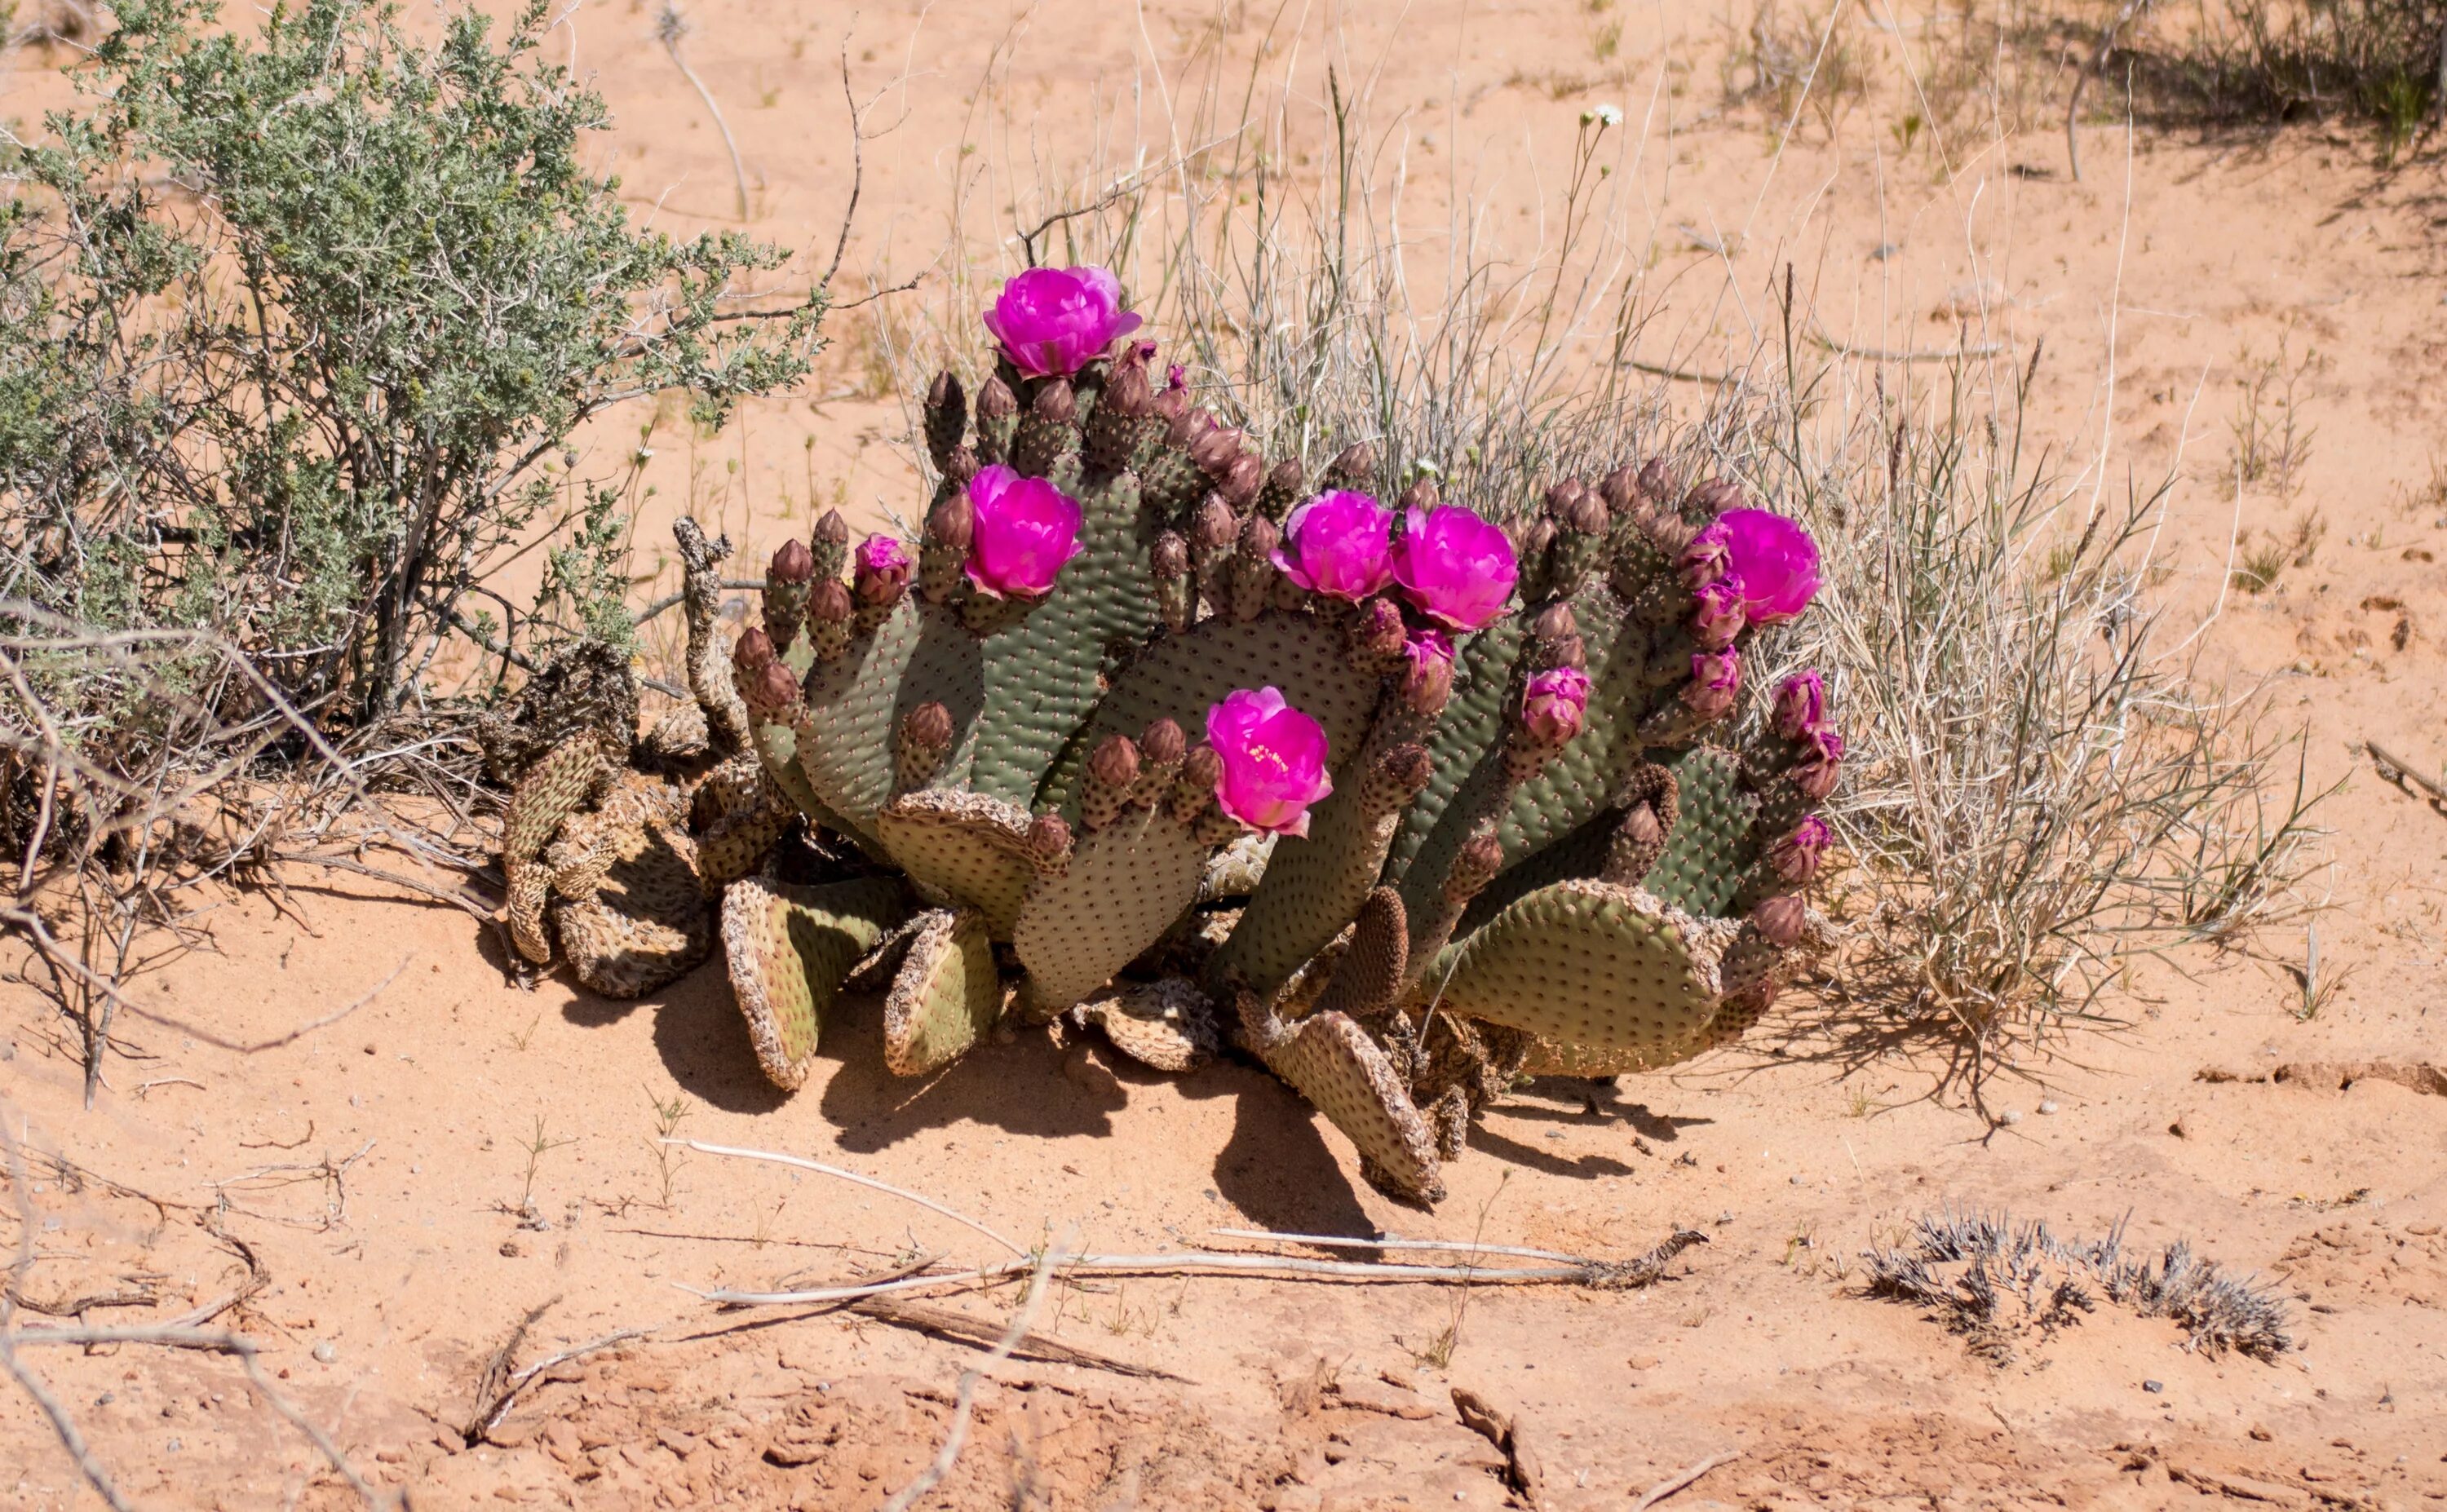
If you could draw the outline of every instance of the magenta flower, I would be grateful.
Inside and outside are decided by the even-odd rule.
[[[1825,686],[1821,674],[1812,668],[1788,676],[1778,686],[1774,698],[1774,723],[1779,733],[1788,741],[1804,741],[1825,725]]]
[[[1388,535],[1391,514],[1368,494],[1349,490],[1331,490],[1294,509],[1284,522],[1282,544],[1270,558],[1291,581],[1305,589],[1355,603],[1382,590],[1394,576]]]
[[[1026,271],[1010,279],[981,318],[1022,375],[1029,377],[1072,374],[1089,362],[1104,355],[1115,339],[1135,331],[1143,322],[1137,313],[1121,310],[1119,281],[1104,267],[1078,267],[1068,269],[1042,268]]]
[[[1695,607],[1691,624],[1693,634],[1705,649],[1716,650],[1730,646],[1744,625],[1746,614],[1743,593],[1740,584],[1733,578],[1719,578],[1703,585],[1694,593]]]
[[[1805,817],[1794,829],[1771,846],[1767,858],[1775,874],[1785,881],[1795,884],[1807,883],[1815,876],[1834,838],[1831,829],[1817,814]]]
[[[1527,686],[1522,711],[1524,724],[1530,735],[1546,745],[1559,747],[1568,742],[1581,731],[1592,683],[1583,671],[1569,667],[1559,667],[1531,677]]]
[[[1393,574],[1419,611],[1451,630],[1475,631],[1497,616],[1518,578],[1513,546],[1503,531],[1464,507],[1447,505],[1431,510],[1413,507],[1406,514],[1404,534],[1392,547]]]
[[[1709,529],[1722,528],[1726,533],[1727,576],[1738,582],[1744,595],[1751,624],[1767,625],[1795,618],[1806,608],[1818,588],[1819,553],[1809,534],[1793,521],[1763,510],[1743,508],[1725,511]]]
[[[1729,568],[1730,530],[1719,520],[1700,529],[1679,555],[1678,563],[1685,584],[1695,592],[1723,577]]]
[[[872,578],[895,584],[905,584],[912,571],[913,558],[903,543],[895,538],[883,535],[872,535],[862,543],[855,556],[854,576],[863,584]]]
[[[1407,707],[1420,713],[1432,714],[1441,711],[1449,698],[1454,673],[1455,651],[1451,640],[1441,632],[1428,627],[1413,632],[1403,646],[1404,664],[1401,691]]]
[[[1063,566],[1083,549],[1076,539],[1083,519],[1080,505],[1047,481],[1022,477],[1008,465],[995,464],[980,469],[966,489],[976,518],[965,573],[978,591],[992,596],[1032,598],[1047,594]]]
[[[1846,745],[1841,733],[1830,726],[1822,725],[1807,737],[1812,748],[1802,761],[1790,769],[1789,775],[1804,795],[1814,802],[1822,802],[1832,792],[1838,778]]]
[[[1310,806],[1334,790],[1327,769],[1328,745],[1318,723],[1288,706],[1279,689],[1268,687],[1255,690],[1238,690],[1207,710],[1207,739],[1224,763],[1215,792],[1223,812],[1261,831],[1307,837]]]
[[[1719,718],[1731,710],[1741,683],[1738,652],[1730,646],[1721,650],[1698,652],[1692,656],[1692,679],[1680,691],[1681,700],[1703,718]]]

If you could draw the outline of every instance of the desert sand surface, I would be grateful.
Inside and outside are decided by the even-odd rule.
[[[1706,1235],[1646,1289],[1386,1285],[1176,1275],[1054,1286],[1038,1327],[1107,1363],[1016,1357],[984,1370],[964,1449],[928,1508],[1352,1508],[1526,1505],[1502,1451],[1454,1411],[1457,1387],[1512,1414],[1546,1509],[1612,1508],[1707,1460],[1667,1508],[2270,1505],[2410,1509],[2447,1503],[2447,808],[2379,773],[2364,742],[2439,772],[2447,575],[2447,203],[2436,157],[2381,171],[2361,136],[2326,125],[2215,138],[2088,120],[2075,183],[2058,127],[1899,143],[1894,102],[1919,85],[1908,28],[1855,28],[1871,91],[1780,138],[1761,103],[1725,106],[1718,65],[1731,32],[1715,8],[1427,3],[1175,12],[1083,2],[821,8],[698,0],[684,48],[740,142],[754,233],[828,259],[853,173],[842,62],[870,123],[844,288],[920,278],[895,330],[940,319],[946,243],[993,248],[1026,184],[1174,142],[1199,123],[1168,114],[1200,48],[1220,48],[1322,118],[1325,69],[1364,82],[1384,161],[1407,162],[1424,225],[1459,205],[1515,246],[1548,236],[1584,110],[1619,107],[1657,295],[1641,359],[1711,371],[1754,344],[1789,262],[1836,344],[1888,352],[1969,345],[2036,369],[2033,427],[2108,489],[2180,468],[2163,546],[2165,612],[2200,631],[2215,676],[2276,682],[2278,710],[2302,726],[2330,859],[2306,886],[2330,992],[2303,1015],[2305,922],[2133,963],[2107,1014],[1987,1085],[1984,1116],[1910,1054],[1847,1062],[1773,1020],[1736,1046],[1585,1102],[1575,1085],[1538,1084],[1490,1111],[1432,1215],[1381,1197],[1332,1126],[1256,1065],[1229,1058],[1175,1080],[1024,1029],[919,1084],[886,1074],[873,1002],[853,1004],[795,1095],[761,1077],[718,960],[637,1003],[600,1000],[561,973],[517,986],[494,931],[458,910],[349,876],[296,876],[220,903],[207,940],[133,980],[135,1000],[241,1046],[364,1005],[279,1047],[239,1054],[155,1023],[131,1024],[93,1108],[54,1006],[25,981],[0,984],[0,1090],[30,1166],[37,1299],[149,1284],[156,1307],[88,1310],[87,1322],[161,1322],[265,1278],[221,1323],[260,1340],[263,1370],[382,1495],[417,1506],[876,1508],[938,1454],[962,1376],[1018,1305],[1018,1284],[940,1301],[972,1320],[965,1337],[822,1305],[723,1312],[696,1292],[812,1285],[1008,1253],[934,1210],[814,1173],[662,1145],[658,1133],[827,1162],[927,1196],[1016,1244],[1133,1255],[1222,1245],[1215,1229],[1449,1238],[1628,1258],[1686,1225]],[[2112,1304],[1980,1352],[1919,1308],[1867,1296],[1863,1253],[1944,1212],[2002,1213],[2150,1253],[2175,1240],[2285,1296],[2294,1348],[2271,1361],[2187,1351],[2181,1326]],[[635,538],[650,574],[682,508],[730,531],[750,564],[836,505],[862,527],[920,510],[901,403],[874,381],[873,311],[845,312],[819,376],[711,440],[662,442]],[[348,1507],[361,1499],[221,1356],[103,1346],[45,1353],[39,1368],[131,1500],[146,1508]],[[614,107],[606,149],[635,207],[679,231],[730,223],[735,188],[720,132],[635,4],[579,8],[553,37]],[[2291,492],[2237,484],[2230,452],[2240,387],[2281,346],[2308,443]],[[12,1393],[0,1408],[0,1502],[32,1510],[98,1506],[42,1417]],[[2225,588],[2236,533],[2286,534],[2307,510],[2326,527],[2308,561],[2259,595]],[[55,100],[64,52],[15,58],[11,115]],[[535,1374],[487,1430],[465,1431],[514,1370],[617,1333],[630,1335]]]

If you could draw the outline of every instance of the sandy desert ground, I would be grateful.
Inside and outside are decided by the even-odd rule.
[[[1432,1216],[1394,1206],[1363,1182],[1342,1138],[1261,1069],[1228,1060],[1176,1081],[1025,1030],[916,1086],[883,1072],[874,1012],[852,1011],[795,1096],[761,1078],[718,964],[635,1004],[507,979],[495,935],[459,911],[342,877],[229,898],[197,949],[136,979],[137,999],[236,1043],[273,1039],[374,992],[345,1020],[249,1055],[142,1025],[91,1111],[51,1004],[25,984],[0,984],[0,1091],[32,1167],[39,1298],[153,1278],[157,1308],[88,1310],[88,1321],[160,1321],[269,1277],[220,1321],[261,1340],[263,1370],[382,1491],[418,1506],[875,1508],[937,1453],[962,1370],[1011,1314],[1019,1288],[952,1298],[968,1338],[823,1306],[725,1314],[687,1290],[825,1281],[1001,1252],[926,1208],[811,1174],[658,1145],[657,1131],[831,1162],[925,1194],[1018,1242],[1131,1254],[1212,1245],[1216,1228],[1459,1238],[1625,1257],[1686,1224],[1707,1234],[1648,1289],[1460,1288],[1172,1276],[1056,1286],[1040,1328],[1137,1371],[1019,1357],[987,1371],[965,1448],[933,1508],[1496,1507],[1510,1499],[1504,1456],[1454,1412],[1455,1387],[1513,1413],[1550,1510],[1622,1508],[1679,1469],[1726,1454],[1666,1507],[2422,1506],[2447,1499],[2447,808],[2380,776],[2363,742],[2441,770],[2447,519],[2447,203],[2437,158],[2380,172],[2362,137],[2334,126],[2209,139],[2091,123],[2077,184],[2056,129],[1901,149],[1887,103],[1912,86],[1909,29],[1856,28],[1876,90],[1778,144],[1758,105],[1722,106],[1723,19],[1710,7],[1393,3],[1189,14],[1089,3],[803,8],[698,0],[685,51],[740,137],[757,233],[825,255],[851,178],[839,58],[877,104],[850,271],[887,283],[935,264],[959,175],[974,175],[973,236],[1040,161],[1077,163],[1092,132],[1162,142],[1182,60],[1203,44],[1255,56],[1315,107],[1326,64],[1367,83],[1377,125],[1407,153],[1432,219],[1453,198],[1533,240],[1586,107],[1614,103],[1647,143],[1636,166],[1665,297],[1641,356],[1706,368],[1749,342],[1774,272],[1793,261],[1837,340],[1868,349],[1994,342],[2017,364],[2044,337],[2034,423],[2068,457],[2111,456],[2111,485],[2177,464],[2165,601],[2205,630],[2219,675],[2277,678],[2279,709],[2304,724],[2333,860],[2311,879],[2322,955],[2343,984],[2301,1017],[2302,920],[2243,948],[2136,961],[2109,1008],[2120,1020],[1991,1087],[1988,1123],[1901,1057],[1845,1071],[1775,1030],[1588,1105],[1541,1086],[1492,1111]],[[1915,1309],[1864,1295],[1862,1251],[1945,1210],[2002,1212],[2146,1249],[2177,1240],[2285,1294],[2297,1348],[2271,1362],[2186,1351],[2180,1328],[2109,1305],[1991,1359]],[[359,1499],[221,1356],[105,1347],[37,1362],[131,1499],[143,1507],[345,1507]],[[863,523],[914,509],[901,408],[863,373],[853,313],[823,375],[713,442],[670,445],[638,531],[643,572],[681,506],[727,526],[753,561],[835,502]],[[624,192],[677,228],[722,222],[734,194],[720,134],[634,3],[581,9],[556,38],[608,94]],[[2229,426],[2245,382],[2281,344],[2309,444],[2293,497],[2233,484]],[[0,1404],[0,1503],[44,1510],[99,1505],[25,1400]],[[2313,557],[2263,595],[2220,593],[2234,530],[2284,533],[2308,509],[2327,526]],[[523,1317],[513,1367],[630,1330],[635,1335],[539,1373],[472,1446],[466,1429]],[[11,115],[49,97],[57,57],[16,59]]]

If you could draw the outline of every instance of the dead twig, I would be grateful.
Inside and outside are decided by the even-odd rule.
[[[1029,1285],[1019,1310],[996,1345],[962,1373],[958,1382],[952,1422],[939,1452],[919,1476],[885,1503],[882,1512],[904,1512],[948,1475],[963,1447],[974,1408],[975,1392],[984,1369],[1006,1359],[1031,1331],[1053,1268],[1063,1259],[1060,1250],[1051,1248],[1036,1258]]]
[[[2412,765],[2373,742],[2365,740],[2363,748],[2381,767],[2383,776],[2392,772],[2395,778],[2420,789],[2436,803],[2447,804],[2447,788],[2424,776]]]
[[[503,1412],[514,1392],[508,1382],[517,1351],[531,1328],[562,1298],[557,1295],[530,1308],[489,1358],[480,1375],[474,1395],[478,1409],[460,1434],[469,1447],[480,1442]]]
[[[738,219],[745,223],[749,217],[749,197],[744,164],[734,137],[711,91],[685,61],[679,46],[689,28],[675,6],[666,2],[657,18],[656,36],[684,78],[692,85],[713,118],[728,151],[734,172]]]
[[[993,1325],[956,1310],[924,1302],[884,1297],[873,1297],[852,1302],[846,1311],[980,1348],[992,1343],[996,1334]],[[1066,1341],[1053,1335],[1032,1332],[1022,1336],[1009,1352],[1016,1358],[1098,1370],[1126,1376],[1192,1384],[1188,1379],[1160,1369],[1133,1364]]]
[[[908,1200],[984,1235],[1018,1257],[1030,1253],[992,1229],[928,1198],[846,1169],[793,1156],[748,1148],[710,1144],[692,1140],[665,1139],[660,1143],[678,1145],[705,1154],[772,1162],[826,1175]]]
[[[242,1054],[253,1054],[288,1045],[313,1031],[343,1020],[372,1001],[400,975],[414,957],[410,954],[375,985],[342,1009],[268,1040],[251,1043],[228,1040],[191,1023],[123,1000],[123,1009],[138,1017],[177,1030],[219,1049]],[[156,1081],[145,1086],[162,1085]]]
[[[1744,1450],[1733,1449],[1709,1456],[1680,1470],[1651,1486],[1631,1503],[1626,1512],[1644,1512],[1695,1483],[1715,1468],[1742,1457]]]

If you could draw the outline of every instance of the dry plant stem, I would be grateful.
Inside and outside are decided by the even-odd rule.
[[[804,1169],[859,1184],[915,1203],[990,1238],[1015,1255],[1024,1256],[1030,1253],[988,1227],[925,1197],[852,1171],[798,1157],[755,1149],[711,1144],[690,1140],[665,1139],[659,1143],[678,1145],[705,1154],[771,1162]]]
[[[675,66],[695,90],[712,117],[723,139],[734,171],[738,219],[745,223],[749,217],[749,197],[743,162],[733,134],[710,90],[686,62],[681,51],[680,45],[688,27],[675,7],[667,3],[658,16],[656,33]]]
[[[1695,1483],[1717,1467],[1741,1458],[1744,1450],[1735,1449],[1720,1452],[1703,1459],[1651,1486],[1630,1504],[1625,1512],[1644,1512]]]
[[[1049,1276],[1064,1257],[1058,1249],[1050,1249],[1036,1258],[1028,1290],[1016,1314],[997,1344],[979,1361],[961,1373],[957,1390],[953,1419],[940,1450],[921,1474],[884,1503],[882,1512],[905,1512],[947,1476],[963,1449],[973,1410],[976,1390],[984,1368],[1003,1361],[1029,1332],[1043,1299]]]
[[[974,1346],[984,1346],[994,1341],[993,1326],[958,1311],[920,1302],[877,1297],[852,1302],[847,1311]],[[1013,1346],[1012,1352],[1019,1357],[1105,1371],[1130,1377],[1186,1383],[1188,1379],[1159,1369],[1133,1364],[1049,1335],[1031,1332]]]
[[[1218,1237],[1263,1240],[1280,1243],[1296,1243],[1331,1248],[1353,1248],[1381,1250],[1420,1250],[1463,1254],[1489,1254],[1571,1263],[1587,1263],[1580,1257],[1560,1252],[1516,1246],[1487,1244],[1471,1241],[1448,1241],[1394,1238],[1372,1239],[1280,1233],[1269,1231],[1218,1228],[1208,1231]]]
[[[2077,68],[2067,104],[2064,124],[2071,180],[2077,183],[2082,181],[2077,133],[2077,114],[2081,98],[2090,77],[2106,66],[2124,28],[2148,6],[2150,0],[2125,0],[2117,15],[2104,32],[2096,58],[2086,66]],[[2447,78],[2447,51],[2442,51],[2442,78]],[[2447,39],[2442,39],[2442,47],[2447,48]]]
[[[2413,765],[2373,742],[2365,741],[2364,747],[2376,761],[2425,793],[2436,803],[2447,803],[2447,788],[2425,777]]]
[[[88,1485],[115,1512],[137,1512],[132,1503],[120,1492],[60,1402],[16,1355],[10,1334],[0,1317],[0,1365],[33,1402],[51,1426],[54,1433]]]

